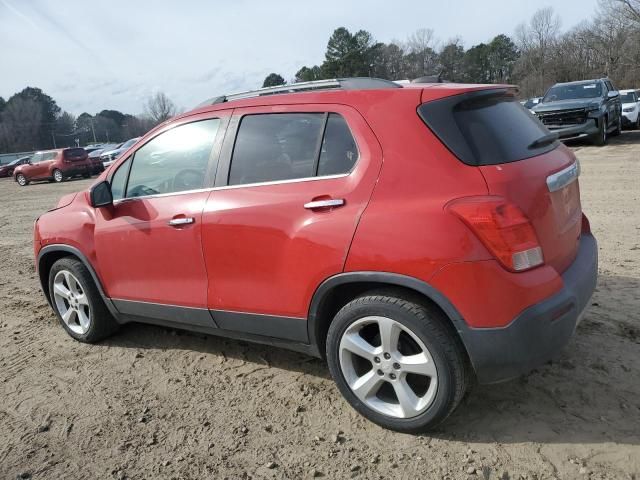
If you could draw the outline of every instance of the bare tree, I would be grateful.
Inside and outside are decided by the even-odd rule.
[[[631,18],[636,24],[640,25],[640,0],[614,0],[614,2],[618,4],[622,4],[624,10],[628,13]]]
[[[157,124],[161,123],[172,117],[177,113],[177,109],[175,105],[164,92],[158,92],[148,99],[145,105],[145,113]]]

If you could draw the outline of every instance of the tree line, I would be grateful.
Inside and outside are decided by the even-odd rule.
[[[555,82],[604,77],[610,77],[618,88],[640,88],[640,0],[600,0],[594,18],[562,32],[560,19],[552,8],[540,9],[526,22],[518,26],[511,35],[500,34],[485,42],[465,48],[461,37],[441,42],[432,29],[421,29],[408,36],[405,41],[379,42],[366,30],[351,32],[345,27],[336,28],[328,40],[324,60],[320,65],[302,66],[288,82],[300,82],[340,77],[371,76],[393,80],[411,79],[434,74],[446,81],[476,83],[510,83],[519,85],[521,97],[541,96]],[[165,94],[159,93],[148,99],[142,115],[132,115],[113,110],[103,110],[93,115],[85,112],[77,117],[60,109],[55,100],[38,88],[28,87],[6,100],[0,97],[0,152],[15,152],[75,145],[77,140],[80,145],[96,142],[119,142],[143,134],[154,126],[176,114],[176,107]],[[263,87],[285,84],[285,78],[277,73],[272,73],[264,79]]]
[[[38,88],[28,87],[13,95],[6,101],[0,96],[0,152],[16,152],[75,146],[77,144],[82,146],[92,143],[119,143],[144,134],[158,124],[175,115],[177,110],[172,101],[162,92],[158,92],[147,100],[144,106],[145,113],[140,115],[126,114],[116,110],[105,109],[93,115],[85,112],[76,117],[67,111],[62,111],[53,98]]]
[[[477,83],[518,83],[522,97],[541,96],[553,83],[609,76],[618,88],[640,88],[640,0],[600,0],[596,13],[592,19],[563,32],[560,19],[551,7],[540,9],[526,22],[519,25],[511,35],[501,34],[487,41],[466,49],[460,37],[440,42],[432,29],[420,29],[403,41],[377,42],[369,31],[361,30],[353,33],[343,27],[336,29],[328,40],[324,61],[319,65],[301,66],[290,83],[342,77],[371,76],[392,80],[413,79],[423,76],[438,76],[445,81]],[[284,84],[286,79],[277,73],[271,73],[263,82],[263,87]]]

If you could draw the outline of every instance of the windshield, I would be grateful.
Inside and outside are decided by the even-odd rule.
[[[543,99],[543,103],[558,101],[563,100],[598,98],[602,96],[602,84],[593,82],[595,83],[588,83],[564,85],[553,86],[547,93]]]
[[[634,92],[627,92],[629,93],[622,94],[621,97],[621,102],[624,103],[634,103],[637,101]]]

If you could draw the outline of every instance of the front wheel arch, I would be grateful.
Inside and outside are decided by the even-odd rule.
[[[118,313],[110,299],[106,295],[101,281],[88,258],[78,249],[70,245],[62,244],[54,244],[43,247],[38,254],[37,261],[38,276],[40,281],[41,287],[49,304],[52,304],[51,296],[49,290],[49,272],[54,263],[61,258],[71,256],[81,261],[88,270],[99,292],[107,307],[113,316],[118,320]]]

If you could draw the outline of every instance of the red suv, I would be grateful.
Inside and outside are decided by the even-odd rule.
[[[70,336],[85,342],[97,342],[126,322],[147,322],[285,347],[328,359],[329,370],[347,401],[364,416],[385,427],[406,432],[423,431],[441,422],[455,409],[471,382],[490,383],[508,380],[548,361],[568,342],[594,291],[597,275],[597,245],[580,205],[577,159],[543,125],[517,102],[514,87],[446,84],[400,85],[377,79],[339,79],[219,97],[156,128],[126,152],[86,191],[64,197],[55,209],[37,219],[34,236],[36,263],[44,293]]]
[[[66,148],[55,150],[36,152],[27,163],[15,168],[13,173],[14,179],[19,185],[24,186],[28,185],[31,181],[42,180],[61,182],[68,178],[79,175],[88,178],[91,176],[93,168],[86,151],[82,148]]]

